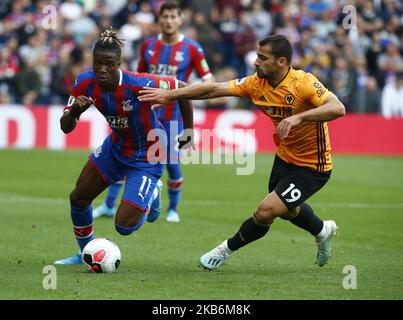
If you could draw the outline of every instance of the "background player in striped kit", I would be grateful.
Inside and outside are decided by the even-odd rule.
[[[141,53],[138,68],[138,72],[146,72],[162,76],[172,76],[182,81],[187,82],[192,71],[195,70],[198,76],[204,81],[211,81],[213,77],[207,63],[201,45],[180,33],[179,29],[182,23],[182,13],[180,8],[174,2],[166,2],[161,5],[159,12],[159,22],[161,30],[160,34],[145,40],[141,48]],[[167,163],[168,179],[169,205],[166,218],[167,222],[179,222],[180,218],[177,209],[178,204],[180,200],[182,189],[183,178],[179,163],[179,150],[169,158]],[[183,122],[177,101],[173,101],[168,103],[165,107],[156,110],[157,115],[168,134],[168,150],[171,150],[171,144],[176,144],[176,132],[180,133],[183,129]],[[115,203],[122,185],[122,180],[108,188],[108,194],[104,202],[94,210],[94,218],[101,216],[113,216],[115,211]]]
[[[75,236],[81,251],[72,257],[56,261],[55,264],[80,264],[82,251],[86,244],[94,238],[93,227],[92,201],[111,184],[126,177],[125,190],[115,218],[115,230],[122,235],[128,235],[139,229],[145,221],[153,222],[158,218],[161,209],[159,180],[163,171],[163,165],[160,158],[161,152],[154,152],[156,143],[161,144],[162,152],[164,137],[160,135],[155,143],[148,138],[150,132],[160,133],[165,131],[149,104],[140,102],[137,97],[138,91],[147,86],[171,89],[178,87],[179,81],[171,77],[159,77],[149,74],[137,74],[119,69],[121,61],[121,50],[122,42],[111,28],[102,33],[101,38],[96,42],[93,52],[93,69],[80,74],[75,81],[68,104],[60,120],[62,130],[66,134],[74,130],[81,114],[93,104],[102,113],[113,131],[104,141],[102,145],[92,153],[84,167],[70,196],[70,210]],[[193,123],[191,105],[185,102],[180,104],[184,116],[186,125]]]

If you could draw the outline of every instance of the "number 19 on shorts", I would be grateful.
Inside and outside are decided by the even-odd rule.
[[[299,189],[295,188],[295,184],[291,183],[289,187],[282,193],[281,192],[281,196],[285,197],[288,193],[290,197],[291,198],[285,198],[286,201],[290,203],[290,202],[294,202],[298,200],[301,196],[301,192]]]

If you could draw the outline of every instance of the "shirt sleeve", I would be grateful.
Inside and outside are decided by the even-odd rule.
[[[171,90],[179,88],[177,79],[167,76],[160,76],[162,77],[155,76],[154,87],[166,90]]]
[[[231,92],[233,95],[242,97],[249,98],[252,96],[252,92],[253,86],[252,84],[255,77],[255,75],[250,76],[239,79],[231,80],[230,83],[230,88]]]
[[[209,67],[204,54],[202,47],[199,45],[195,46],[192,46],[192,64],[199,78],[203,79],[207,79],[212,77],[212,74]]]
[[[304,78],[304,80],[301,84],[299,90],[301,95],[307,103],[311,104],[315,107],[319,107],[323,105],[330,94],[330,92],[313,74],[307,73]]]

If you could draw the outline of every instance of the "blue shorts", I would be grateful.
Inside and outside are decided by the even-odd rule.
[[[167,134],[167,153],[168,155],[165,162],[169,164],[178,164],[179,160],[180,152],[178,148],[178,137],[182,134],[183,130],[183,121],[179,120],[159,120],[165,129]]]
[[[158,163],[156,164],[152,164],[147,162],[137,161],[124,162],[116,156],[116,151],[110,137],[107,137],[104,141],[101,147],[97,148],[89,157],[90,161],[108,184],[112,184],[126,177],[124,193],[122,197],[122,201],[131,205],[143,211],[146,211],[155,187],[163,172],[163,165]]]

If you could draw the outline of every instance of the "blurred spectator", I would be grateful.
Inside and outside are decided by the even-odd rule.
[[[53,103],[59,103],[63,104],[64,102],[68,100],[70,93],[70,89],[69,85],[74,83],[74,80],[71,80],[69,76],[71,71],[71,66],[72,66],[70,58],[69,51],[65,50],[61,50],[59,57],[59,63],[53,66],[52,71],[52,76],[53,80],[51,84],[51,91],[53,94]]]
[[[316,32],[315,32],[318,37],[322,39],[326,39],[330,33],[334,33],[336,31],[337,27],[337,26],[330,12],[328,11],[321,14],[320,19],[319,19],[313,23],[313,26]]]
[[[19,55],[23,61],[24,60],[28,58],[30,58],[35,63],[39,58],[40,56],[45,54],[43,44],[41,43],[39,38],[37,34],[33,34],[28,40],[27,44],[22,45],[19,49]]]
[[[121,27],[119,35],[121,38],[126,40],[125,46],[123,49],[123,57],[128,60],[139,57],[138,51],[140,42],[142,38],[142,33],[140,24],[137,23],[136,17],[135,13],[128,16],[128,22]]]
[[[11,96],[10,95],[7,90],[8,89],[4,89],[0,84],[0,108],[2,104],[11,104],[12,102]]]
[[[223,53],[223,57],[224,65],[226,66],[230,65],[236,68],[238,64],[238,59],[234,53],[235,49],[234,40],[234,36],[238,29],[238,20],[234,8],[230,6],[226,6],[222,9],[222,13],[218,27],[219,32],[222,34],[222,40],[220,44],[221,46],[221,52]]]
[[[343,102],[345,106],[347,111],[351,112],[352,110],[351,99],[352,101],[352,94],[354,87],[354,77],[353,70],[349,69],[348,64],[345,58],[340,56],[336,58],[336,59],[331,78],[332,82],[331,87],[338,98]]]
[[[397,47],[400,45],[399,39],[396,33],[399,30],[400,26],[400,18],[398,15],[394,15],[390,17],[390,18],[386,23],[384,28],[380,33],[381,42],[387,44],[391,42]]]
[[[322,14],[326,12],[330,9],[329,2],[322,0],[309,0],[307,4],[307,7],[310,13],[316,17],[318,17],[322,15]]]
[[[197,40],[203,49],[205,54],[206,59],[209,65],[213,72],[215,72],[217,68],[221,66],[223,58],[222,54],[220,54],[219,49],[217,43],[220,43],[222,38],[221,34],[210,24],[205,14],[201,12],[195,12],[194,17],[194,21],[197,38]]]
[[[364,56],[358,56],[354,62],[354,66],[355,79],[353,96],[352,105],[352,112],[361,113],[372,113],[379,112],[380,110],[381,93],[378,87],[376,79],[372,76],[369,75],[367,64]]]
[[[5,91],[9,92],[15,85],[15,78],[17,74],[19,71],[19,65],[12,59],[10,49],[6,47],[0,51],[0,86],[3,87],[3,91]]]
[[[263,4],[262,0],[254,0],[251,6],[251,10],[245,13],[246,17],[246,23],[252,27],[258,39],[261,40],[271,34],[272,28],[272,19],[270,13],[264,10]]]
[[[366,113],[380,113],[381,111],[381,91],[380,91],[376,80],[375,77],[370,76],[367,80],[364,94],[362,95],[363,101],[360,105],[359,110],[357,110],[357,112]],[[361,106],[366,106],[364,107]]]
[[[96,31],[96,25],[94,21],[90,18],[86,12],[82,11],[78,17],[66,25],[66,27],[72,34],[75,43],[79,45],[83,43],[86,38],[87,37],[92,33]],[[106,26],[109,27],[110,25]]]
[[[35,69],[35,60],[30,57],[26,57],[23,61],[23,66],[20,73],[16,76],[16,80],[17,102],[25,104],[32,104],[36,103],[39,96],[41,92],[41,82],[40,77],[38,73]]]
[[[203,14],[206,19],[209,19],[211,16],[214,5],[216,1],[214,0],[202,0],[204,1],[196,0],[189,0],[187,6],[190,8],[195,12],[197,12]]]
[[[224,15],[224,13],[227,9],[226,8],[230,7],[232,8],[234,12],[236,17],[238,16],[242,9],[241,0],[216,0],[216,5],[221,15]]]
[[[397,46],[393,42],[389,42],[386,48],[386,52],[379,55],[377,61],[378,67],[382,73],[385,82],[391,77],[395,76],[397,72],[403,71],[403,59],[399,50]]]
[[[382,92],[382,115],[388,118],[393,117],[403,117],[403,73],[398,73],[395,79],[386,84]]]
[[[234,35],[234,45],[235,53],[237,56],[237,65],[236,65],[238,72],[238,77],[242,77],[246,76],[246,67],[245,56],[251,51],[256,51],[257,47],[258,40],[254,30],[251,26],[247,24],[247,19],[245,14],[241,13],[240,15],[238,28],[236,33]]]
[[[139,0],[128,0],[127,4],[115,15],[113,19],[114,21],[113,25],[119,28],[128,22],[128,17],[133,14],[137,13],[139,10]]]
[[[62,17],[70,21],[75,20],[80,18],[83,10],[81,6],[73,0],[66,0],[62,2],[59,8],[59,11]]]
[[[156,19],[155,18],[154,14],[153,14],[151,5],[147,2],[141,2],[139,10],[135,15],[138,22],[138,23],[146,27],[151,24],[155,22]]]

